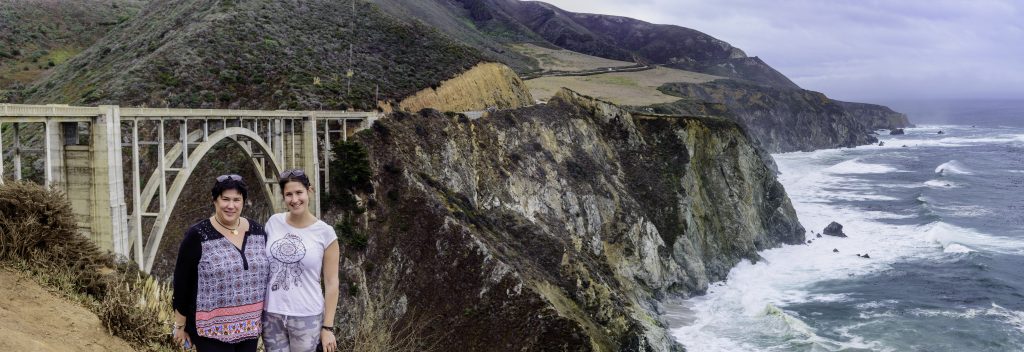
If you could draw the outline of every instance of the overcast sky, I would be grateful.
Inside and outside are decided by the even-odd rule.
[[[659,24],[673,24],[698,30],[741,48],[750,56],[758,56],[804,88],[823,92],[837,100],[886,101],[904,99],[991,98],[1008,99],[1024,99],[1024,0],[891,0],[887,1],[873,0],[714,0],[543,0],[569,11],[621,15]]]

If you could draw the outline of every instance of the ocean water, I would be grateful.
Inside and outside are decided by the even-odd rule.
[[[709,351],[1024,351],[1024,123],[987,123],[983,125],[924,125],[906,130],[906,136],[878,136],[886,145],[774,155],[781,173],[779,177],[790,196],[812,243],[762,251],[763,260],[755,264],[744,261],[731,271],[726,281],[713,284],[706,295],[667,305],[666,312],[674,336],[692,352]],[[841,223],[848,238],[816,237],[831,220]]]

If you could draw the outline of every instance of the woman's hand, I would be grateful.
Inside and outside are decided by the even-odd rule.
[[[320,339],[323,347],[323,352],[336,352],[337,348],[336,338],[332,332],[325,329],[321,329]]]
[[[176,327],[174,330],[173,335],[174,342],[183,349],[190,349],[192,346],[189,335],[184,330],[184,326],[180,327]]]

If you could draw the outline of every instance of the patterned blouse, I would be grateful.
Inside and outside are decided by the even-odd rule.
[[[262,225],[249,219],[250,228],[244,235],[241,250],[215,229],[210,220],[206,219],[195,224],[188,229],[180,245],[174,275],[173,308],[187,317],[185,331],[191,336],[201,336],[229,343],[234,343],[258,337],[262,329],[261,319],[269,276],[269,263],[266,253],[266,234]]]

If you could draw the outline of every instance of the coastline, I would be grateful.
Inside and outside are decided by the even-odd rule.
[[[951,159],[936,166],[918,166],[917,174],[903,165],[878,163],[873,155],[906,154],[916,150],[943,150],[988,144],[1024,143],[1024,134],[999,134],[997,129],[982,137],[956,134],[962,131],[971,131],[969,126],[945,125],[921,125],[907,129],[908,136],[878,136],[886,145],[773,154],[780,169],[779,179],[792,199],[800,221],[809,231],[810,244],[790,245],[758,252],[765,259],[755,264],[745,261],[733,268],[725,281],[713,283],[705,295],[684,300],[663,302],[673,336],[691,351],[723,351],[775,349],[809,350],[814,348],[839,349],[896,350],[884,342],[854,333],[872,322],[859,319],[900,305],[895,301],[880,300],[849,305],[858,301],[842,290],[823,289],[888,275],[906,265],[935,262],[945,264],[977,251],[988,253],[1013,252],[1012,248],[1024,248],[1024,241],[999,237],[909,212],[894,211],[885,205],[907,203],[908,207],[938,207],[925,195],[911,196],[919,188],[944,191],[957,187],[951,177],[942,178],[938,170],[968,175],[972,170]],[[921,314],[920,320],[927,320],[934,316],[958,318],[972,314],[987,316],[1012,326],[1018,312],[992,302],[991,307],[941,310],[911,309],[910,314]],[[845,328],[824,330],[816,321],[824,319],[813,312],[850,308],[855,321]],[[839,221],[850,238],[814,237],[831,221]],[[925,176],[932,168],[937,172],[926,182],[908,182],[907,178]],[[859,257],[859,253],[870,253],[870,260]],[[954,133],[937,136],[939,129]],[[1002,247],[987,246],[991,241]]]

